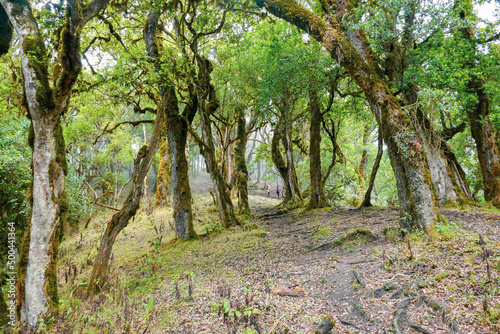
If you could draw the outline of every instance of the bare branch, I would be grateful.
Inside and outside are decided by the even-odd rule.
[[[113,207],[103,204],[96,202],[91,203],[108,209],[110,209],[116,211],[120,211],[120,209]]]

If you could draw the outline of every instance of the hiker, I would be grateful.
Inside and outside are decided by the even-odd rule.
[[[277,186],[276,191],[277,196],[279,199],[280,195],[280,188],[281,187]]]
[[[270,185],[269,183],[266,190],[267,196],[268,197],[270,197]]]

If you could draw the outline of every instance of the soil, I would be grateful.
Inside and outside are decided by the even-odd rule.
[[[319,315],[330,315],[336,324],[333,332],[346,333],[390,333],[396,314],[401,313],[405,316],[400,329],[426,333],[447,333],[455,331],[466,333],[492,333],[499,329],[471,323],[438,299],[441,295],[431,290],[426,294],[425,284],[418,285],[429,273],[422,274],[422,270],[409,270],[405,267],[388,269],[388,254],[400,253],[399,247],[387,239],[384,232],[397,228],[399,214],[396,208],[360,210],[354,207],[345,207],[307,212],[282,213],[277,207],[269,207],[269,203],[279,204],[277,197],[269,199],[259,191],[251,196],[253,211],[259,218],[267,233],[266,239],[271,243],[272,251],[266,255],[266,261],[257,264],[255,271],[261,273],[261,280],[272,281],[274,286],[291,289],[299,287],[305,292],[303,296],[293,297],[274,295],[275,299],[300,299],[303,310],[298,312],[313,312]],[[466,211],[455,209],[441,209],[441,213],[450,221],[460,222],[463,229],[478,232],[483,236],[498,241],[500,237],[500,216],[478,210]],[[281,332],[312,332],[317,328],[313,325],[299,324],[290,321],[282,324]],[[342,245],[338,245],[338,240],[347,235],[353,236],[354,242],[349,243],[348,237]],[[424,301],[433,301],[444,306],[443,310],[428,305]],[[372,235],[367,238],[355,231],[370,231]],[[275,300],[276,304],[288,309],[285,301]],[[318,231],[331,231],[323,236]],[[493,299],[498,301],[498,293]],[[443,313],[449,313],[448,319]]]

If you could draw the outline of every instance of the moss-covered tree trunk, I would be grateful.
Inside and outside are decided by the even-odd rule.
[[[490,103],[488,94],[486,92],[484,79],[476,75],[474,70],[477,66],[477,62],[475,58],[478,51],[477,43],[473,28],[469,24],[477,19],[473,11],[472,0],[460,0],[462,11],[461,16],[464,20],[464,27],[460,29],[461,37],[468,42],[464,44],[471,49],[467,50],[470,55],[463,64],[464,68],[468,68],[470,72],[468,87],[468,92],[476,97],[477,101],[473,105],[469,105],[467,113],[470,124],[471,133],[475,141],[478,158],[482,174],[484,189],[484,196],[487,201],[491,201],[493,205],[500,207],[500,157],[493,127],[490,117]]]
[[[31,144],[33,151],[32,211],[29,250],[25,281],[25,301],[26,319],[30,327],[36,326],[40,317],[50,309],[57,310],[58,301],[57,286],[57,256],[61,223],[65,220],[68,207],[67,195],[64,186],[65,175],[67,171],[64,142],[60,121],[60,117],[68,108],[72,88],[81,70],[80,49],[79,38],[83,26],[107,5],[108,0],[94,0],[86,5],[72,1],[67,2],[66,17],[62,26],[57,28],[58,39],[55,46],[59,53],[52,72],[48,69],[52,67],[47,58],[46,44],[40,32],[35,18],[27,1],[19,1],[1,0],[0,2],[17,34],[21,45],[21,63],[24,81],[24,94],[29,117],[32,123],[32,133]],[[54,81],[54,88],[49,84]],[[49,72],[53,77],[49,79]]]
[[[283,187],[282,191],[283,195],[283,199],[282,203],[286,203],[292,199],[288,174],[289,171],[283,158],[279,148],[282,137],[282,131],[280,123],[278,123],[273,133],[271,144],[272,160],[281,177],[283,181]]]
[[[448,147],[447,142],[454,134],[449,135],[453,129],[447,129],[446,133],[438,133],[433,127],[431,123],[421,110],[417,108],[415,115],[413,117],[413,124],[418,134],[426,153],[428,166],[432,182],[435,199],[441,203],[450,205],[454,205],[472,200],[472,196],[467,182],[465,178],[465,174],[457,161],[455,156]],[[462,126],[456,131],[463,130]]]
[[[88,287],[88,292],[99,292],[105,284],[113,245],[118,235],[128,224],[130,220],[136,213],[139,208],[144,189],[144,181],[157,151],[161,135],[161,129],[165,120],[164,105],[158,108],[151,138],[148,145],[145,145],[140,148],[134,161],[134,170],[132,176],[132,183],[127,197],[123,206],[119,212],[115,213],[111,219],[107,224],[106,229],[102,236],[96,260],[95,259],[92,272]]]
[[[383,153],[383,141],[380,130],[378,132],[378,149],[377,154],[370,176],[369,184],[365,193],[364,198],[360,205],[360,208],[372,206],[371,201],[371,194],[373,190],[377,173],[380,165],[381,160]]]
[[[160,148],[160,158],[157,177],[157,181],[155,194],[154,205],[163,207],[168,204],[167,197],[168,199],[169,184],[171,165],[169,157],[169,153],[168,142],[167,138],[163,137],[161,141]]]
[[[484,90],[484,81],[478,78],[472,78],[469,86],[470,90],[475,92],[479,102],[474,106],[472,110],[467,113],[470,123],[471,133],[475,141],[478,158],[481,169],[483,181],[485,199],[492,202],[495,206],[500,207],[500,159],[492,123],[490,117],[489,97]]]
[[[286,167],[288,170],[287,174],[288,178],[288,182],[290,187],[291,196],[291,200],[295,203],[301,202],[303,199],[300,189],[297,175],[293,153],[292,130],[290,124],[287,122],[285,122],[285,126],[283,128],[284,131],[282,139],[283,145],[285,149]]]
[[[368,144],[369,136],[372,130],[369,126],[365,124],[363,131],[362,144],[363,142],[363,149],[360,161],[358,165],[357,169],[359,188],[358,190],[359,194],[364,194],[366,187],[366,172],[368,161]]]
[[[307,207],[308,209],[319,208],[329,206],[329,204],[324,194],[324,185],[321,164],[321,156],[320,152],[321,140],[321,125],[322,115],[316,91],[310,91],[310,109],[311,113],[310,128],[309,162],[310,166],[310,186],[311,192],[308,206]]]
[[[382,136],[387,145],[391,163],[397,182],[401,221],[403,226],[409,228],[418,227],[428,231],[432,229],[437,217],[436,210],[431,190],[431,183],[422,144],[412,128],[410,117],[403,109],[385,81],[377,72],[372,60],[370,51],[361,32],[353,32],[342,26],[348,12],[346,2],[339,3],[346,6],[337,15],[333,13],[324,20],[309,10],[299,5],[293,0],[255,0],[258,6],[264,7],[273,14],[286,20],[309,34],[320,42],[331,55],[340,64],[363,91],[382,132]]]
[[[445,140],[442,145],[442,150],[444,155],[447,162],[447,165],[450,170],[450,174],[454,179],[454,183],[457,188],[457,191],[463,196],[462,199],[468,202],[474,201],[474,198],[470,189],[470,186],[466,178],[465,172],[459,163],[455,155],[451,150]]]
[[[191,203],[192,199],[189,178],[189,170],[188,161],[185,155],[188,131],[188,126],[186,118],[179,114],[176,107],[177,100],[172,101],[172,108],[167,113],[167,134],[169,150],[169,155],[171,164],[170,185],[173,194],[174,222],[176,237],[177,239],[186,240],[192,239],[197,237],[193,224],[192,206]],[[169,94],[172,100],[175,99],[175,91],[172,89]]]
[[[238,200],[239,214],[244,214],[248,215],[251,213],[248,200],[248,173],[246,161],[246,148],[247,144],[246,121],[243,109],[239,109],[237,116],[238,117],[237,124],[237,133],[235,150],[236,180],[236,186],[238,193]]]
[[[200,119],[200,123],[203,139],[195,137],[200,147],[200,151],[204,157],[208,171],[214,184],[214,193],[218,209],[220,222],[223,226],[229,227],[236,221],[234,213],[234,209],[224,171],[220,168],[217,161],[215,148],[212,131],[212,123],[210,117],[218,108],[219,104],[214,87],[211,83],[210,74],[212,70],[212,66],[209,61],[198,56],[197,58],[198,76],[198,83],[196,88],[198,99],[198,107]]]
[[[189,94],[190,98],[189,102],[181,113],[179,109],[179,103],[174,86],[170,79],[160,71],[160,62],[155,62],[155,72],[160,73],[159,90],[161,94],[162,106],[165,113],[166,133],[171,170],[169,180],[173,195],[173,214],[176,238],[182,240],[189,240],[197,237],[193,224],[193,218],[191,202],[192,201],[191,192],[189,181],[189,165],[186,150],[190,124],[191,124],[197,111],[197,98],[192,85],[189,86]],[[159,60],[158,48],[156,36],[158,26],[159,16],[153,6],[148,15],[146,24],[144,28],[144,38],[148,55],[153,59]]]

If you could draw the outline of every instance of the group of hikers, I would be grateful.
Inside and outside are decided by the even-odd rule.
[[[269,185],[268,183],[266,191],[267,195],[267,197],[270,197],[271,189],[270,183]],[[280,197],[280,193],[281,189],[280,190],[279,184],[276,188],[276,191],[275,191],[278,198]]]

